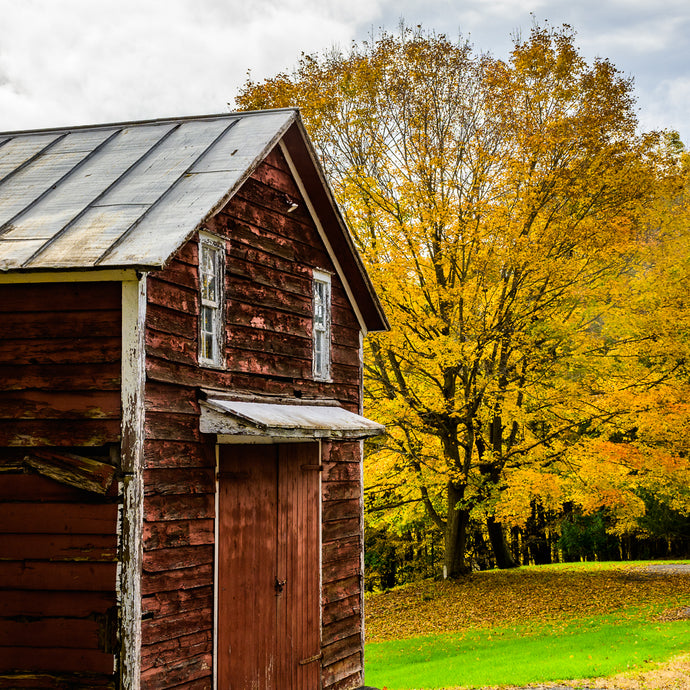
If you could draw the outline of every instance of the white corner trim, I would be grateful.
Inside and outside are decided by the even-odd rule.
[[[218,690],[218,612],[219,586],[218,582],[219,572],[219,521],[220,517],[219,510],[219,493],[220,489],[219,482],[219,463],[220,449],[218,443],[215,446],[215,470],[214,474],[215,494],[214,533],[214,552],[213,595],[214,599],[213,612],[213,662],[212,666],[213,682],[213,690]]]
[[[118,587],[118,597],[121,609],[120,624],[120,689],[125,690],[139,690],[141,667],[141,586],[143,551],[143,521],[144,405],[145,354],[144,340],[146,305],[146,273],[137,280],[122,281],[122,312],[121,393],[122,418],[121,423],[121,468],[123,475],[123,510],[120,552],[122,557]]]

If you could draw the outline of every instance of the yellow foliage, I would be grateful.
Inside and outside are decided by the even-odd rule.
[[[390,332],[370,335],[366,342],[365,387],[367,413],[388,426],[389,438],[370,452],[365,470],[369,502],[379,507],[394,506],[398,513],[377,513],[402,526],[422,511],[446,532],[446,561],[454,574],[462,531],[453,524],[475,512],[523,525],[532,496],[553,507],[567,498],[589,511],[601,506],[617,512],[621,529],[633,523],[641,508],[628,467],[634,466],[637,448],[610,447],[595,440],[577,444],[577,452],[564,452],[597,427],[612,431],[640,409],[636,401],[670,370],[669,357],[678,356],[679,342],[664,338],[674,315],[662,309],[654,347],[642,333],[656,299],[641,281],[652,272],[666,286],[659,269],[672,266],[673,243],[688,239],[676,221],[685,205],[675,203],[682,175],[677,151],[658,134],[637,135],[632,84],[605,59],[588,64],[577,51],[572,31],[535,27],[527,40],[517,40],[508,62],[474,53],[468,43],[454,43],[444,36],[405,29],[397,36],[384,33],[347,51],[303,57],[296,70],[259,83],[248,81],[236,103],[244,109],[298,105],[392,325]],[[688,333],[687,309],[674,331]],[[687,301],[676,288],[675,304]],[[670,230],[653,232],[651,222]]]

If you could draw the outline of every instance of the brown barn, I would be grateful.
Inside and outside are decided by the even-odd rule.
[[[0,688],[269,688],[293,690],[357,688],[362,682],[362,438],[381,433],[383,428],[361,416],[362,336],[387,327],[386,320],[294,109],[0,134]]]

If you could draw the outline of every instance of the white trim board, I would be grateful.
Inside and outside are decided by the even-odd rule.
[[[80,271],[30,272],[18,272],[4,273],[0,271],[0,284],[43,283],[97,282],[132,281],[137,281],[137,271],[133,269],[125,269],[121,270],[105,269],[106,270]]]

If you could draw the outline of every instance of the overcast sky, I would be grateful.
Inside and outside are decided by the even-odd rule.
[[[676,128],[685,142],[690,143],[687,115],[690,105],[690,1],[684,0],[133,0],[0,0],[0,131],[184,115],[225,112],[249,70],[255,80],[295,66],[301,52],[316,52],[362,39],[382,27],[394,32],[401,18],[409,25],[421,24],[425,29],[468,37],[478,49],[506,58],[515,32],[527,35],[534,19],[557,26],[568,22],[577,32],[577,42],[585,58],[608,57],[622,72],[635,78],[641,128]]]

